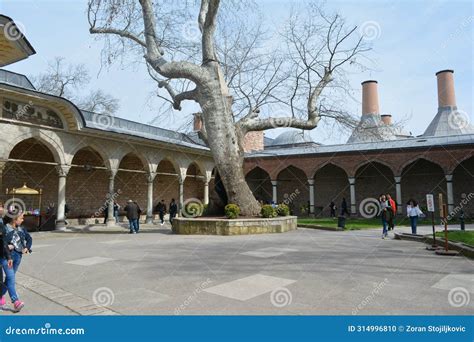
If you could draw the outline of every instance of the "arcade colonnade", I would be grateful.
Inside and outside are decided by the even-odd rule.
[[[426,194],[430,193],[434,194],[437,202],[438,194],[442,193],[449,212],[457,217],[461,208],[469,216],[474,216],[474,163],[473,148],[462,151],[452,151],[444,154],[442,158],[437,158],[437,151],[384,151],[375,157],[369,155],[345,156],[333,156],[326,158],[313,156],[293,158],[286,158],[284,163],[278,158],[251,158],[246,160],[246,178],[255,196],[265,202],[287,203],[296,215],[312,214],[320,216],[329,214],[329,203],[334,200],[339,212],[341,201],[345,198],[351,215],[360,215],[366,204],[378,199],[380,194],[391,194],[397,205],[398,214],[405,214],[406,203],[411,199],[417,200],[422,207],[426,206]]]
[[[127,199],[138,200],[143,210],[146,202],[146,221],[151,223],[153,216],[153,207],[163,198],[167,204],[174,197],[181,207],[187,198],[196,198],[204,204],[209,203],[209,185],[213,180],[212,174],[214,165],[208,153],[174,145],[170,146],[164,144],[157,146],[129,136],[118,136],[108,132],[95,133],[57,131],[30,126],[0,122],[1,132],[9,132],[0,139],[0,199],[5,203],[9,197],[5,192],[7,188],[20,187],[24,183],[33,188],[42,188],[44,200],[41,209],[43,213],[49,202],[56,203],[57,218],[56,227],[60,228],[65,226],[65,202],[71,209],[71,216],[86,217],[98,216],[103,213],[108,202],[108,216],[107,225],[114,225],[113,203],[114,199],[123,206]]]

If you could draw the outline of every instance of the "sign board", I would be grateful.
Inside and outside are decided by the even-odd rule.
[[[427,194],[426,196],[427,208],[428,212],[433,212],[435,211],[434,200],[434,195],[430,194]]]
[[[444,206],[443,199],[443,194],[441,193],[439,193],[439,200],[438,198],[439,202],[440,217],[444,217],[443,212],[443,204]]]

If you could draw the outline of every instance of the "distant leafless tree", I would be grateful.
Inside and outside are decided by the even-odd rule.
[[[81,64],[75,65],[66,63],[64,58],[60,57],[56,57],[53,61],[49,62],[46,72],[32,77],[32,81],[38,91],[66,98],[75,103],[81,109],[106,114],[114,114],[119,107],[118,100],[110,95],[105,93],[101,90],[92,90],[84,97],[79,96],[78,93],[81,92],[83,87],[87,85],[90,80],[89,73],[85,65]]]
[[[368,49],[354,27],[347,27],[343,18],[337,14],[325,14],[318,4],[307,3],[302,7],[292,9],[289,18],[279,32],[269,33],[254,2],[207,0],[195,1],[145,0],[89,0],[88,15],[91,33],[101,35],[105,43],[103,55],[106,62],[111,64],[114,60],[138,57],[144,59],[150,75],[157,83],[161,97],[170,102],[175,110],[181,110],[181,102],[188,100],[197,102],[201,106],[203,125],[202,136],[210,148],[230,202],[238,204],[245,216],[259,213],[259,206],[245,180],[242,168],[244,155],[243,144],[245,133],[281,127],[291,127],[309,130],[315,128],[323,117],[333,118],[344,125],[354,125],[354,119],[322,92],[345,91],[345,67],[363,66],[359,59]]]

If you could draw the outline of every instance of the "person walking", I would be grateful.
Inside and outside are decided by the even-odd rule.
[[[336,210],[337,208],[334,202],[335,201],[331,201],[329,206],[330,210],[330,217],[335,219],[336,217]]]
[[[113,210],[114,216],[116,223],[119,223],[119,215],[120,205],[115,201],[114,200],[114,205]]]
[[[391,209],[391,214],[388,220],[388,230],[394,230],[395,220],[396,215],[397,211],[397,207],[395,202],[392,198],[390,194],[386,194],[386,197],[388,201],[389,205]]]
[[[173,198],[170,203],[169,208],[170,219],[169,219],[171,224],[177,213],[178,209],[177,205],[174,198]]]
[[[160,221],[161,221],[160,223],[163,227],[164,223],[164,216],[166,212],[166,205],[164,200],[162,198],[161,202],[159,202],[156,208],[159,214]]]
[[[32,242],[32,238],[25,228],[21,226],[24,219],[23,213],[9,213],[3,218],[4,226],[2,235],[3,235],[11,255],[11,263],[5,256],[1,259],[3,271],[5,272],[6,278],[5,285],[2,289],[0,301],[1,306],[5,305],[5,295],[8,292],[12,302],[14,311],[18,312],[26,305],[20,300],[16,291],[16,274],[20,265],[23,255],[31,253]]]
[[[386,196],[383,194],[379,196],[380,212],[380,218],[381,216],[383,230],[382,235],[382,239],[386,238],[388,234],[387,230],[388,226],[388,215],[391,215],[391,209],[387,200]]]
[[[126,213],[126,216],[129,222],[129,228],[130,230],[129,234],[134,234],[138,233],[138,226],[139,212],[139,208],[137,204],[130,199],[131,200],[128,200],[127,204],[124,209]]]
[[[418,217],[422,215],[423,215],[423,213],[420,209],[417,202],[412,199],[411,198],[407,204],[407,217],[409,217],[411,226],[412,234],[417,234],[417,225]]]
[[[345,197],[342,199],[341,206],[341,216],[345,216],[346,214],[349,215],[349,213],[346,200]]]
[[[7,266],[10,270],[13,266],[13,261],[11,257],[11,253],[7,243],[5,233],[5,229],[3,223],[3,211],[2,212],[2,216],[0,216],[0,263],[3,259],[7,259]],[[4,270],[0,269],[0,294],[4,293],[4,289],[7,290],[6,286],[4,282],[3,271]],[[4,296],[1,296],[0,301],[0,306],[2,309],[6,302]],[[0,264],[1,265],[4,263]],[[3,209],[3,205],[2,208]]]
[[[142,212],[142,210],[136,201],[133,202],[136,204],[136,205],[138,209],[138,215],[137,224],[137,228],[136,232],[138,233],[138,232],[140,228],[140,219]]]

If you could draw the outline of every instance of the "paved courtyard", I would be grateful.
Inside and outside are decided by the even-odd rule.
[[[64,233],[56,232],[34,233],[34,252],[23,259],[18,278],[20,296],[27,303],[21,314],[36,314],[43,315],[66,314],[180,315],[199,314],[222,315],[246,314],[299,315],[321,315],[423,314],[438,315],[472,314],[474,307],[474,261],[463,257],[443,257],[426,250],[425,245],[415,242],[380,238],[380,230],[369,230],[338,232],[303,229],[283,234],[226,237],[222,236],[173,236],[167,226],[152,229],[144,225],[143,232],[137,235],[126,234],[126,230],[107,233]],[[1,315],[12,314],[7,309]]]

